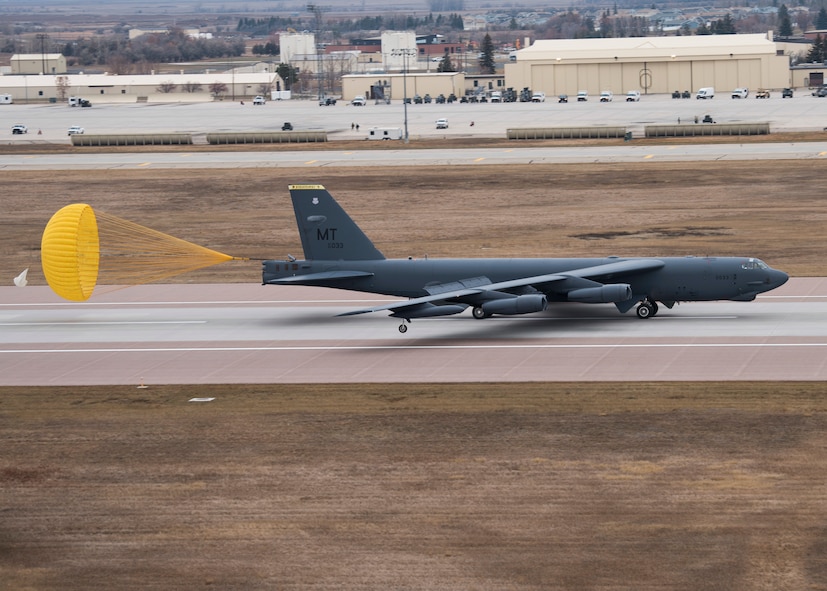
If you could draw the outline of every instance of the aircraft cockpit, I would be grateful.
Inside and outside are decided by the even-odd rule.
[[[769,266],[759,259],[754,258],[750,258],[742,263],[741,267],[745,270],[750,270],[761,269],[765,270],[769,269]]]

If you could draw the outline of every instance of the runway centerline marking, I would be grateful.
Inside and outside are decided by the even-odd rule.
[[[199,320],[195,321],[109,321],[77,322],[73,321],[57,322],[45,322],[41,323],[37,322],[0,323],[0,326],[85,326],[108,325],[170,325],[193,324],[206,324],[208,320]]]

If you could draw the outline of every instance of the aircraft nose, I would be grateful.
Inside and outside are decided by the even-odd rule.
[[[778,270],[770,269],[769,282],[771,286],[770,290],[776,288],[787,282],[789,278],[788,274]]]

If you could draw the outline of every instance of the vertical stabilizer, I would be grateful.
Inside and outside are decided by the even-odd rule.
[[[306,260],[381,260],[385,258],[382,254],[322,185],[290,185],[289,187]]]

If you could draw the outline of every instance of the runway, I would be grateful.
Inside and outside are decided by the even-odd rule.
[[[579,147],[498,148],[386,150],[318,150],[295,152],[220,152],[45,154],[31,155],[0,154],[0,171],[40,170],[47,171],[71,170],[188,169],[215,168],[299,168],[429,166],[511,164],[678,162],[740,161],[785,159],[821,161],[827,159],[827,142],[805,142],[801,143],[777,143],[654,145],[589,146]]]
[[[721,302],[682,304],[649,320],[638,320],[633,313],[620,315],[612,305],[558,305],[541,314],[473,320],[469,312],[455,317],[415,320],[404,335],[397,332],[398,321],[382,313],[345,317],[336,315],[381,300],[376,296],[316,288],[267,286],[244,284],[142,286],[118,289],[100,286],[89,303],[64,302],[45,287],[0,287],[0,386],[267,383],[452,382],[530,381],[827,380],[827,278],[793,278],[784,286],[749,303]]]

